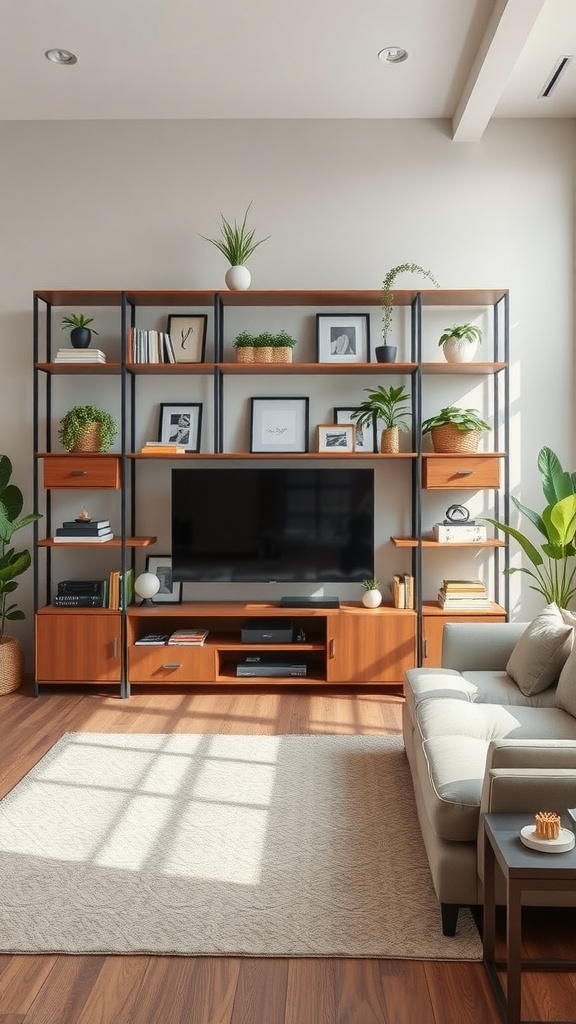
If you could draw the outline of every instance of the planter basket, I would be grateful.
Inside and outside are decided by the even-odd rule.
[[[236,350],[236,361],[243,363],[254,363],[254,355],[255,351],[253,347],[238,347]]]
[[[432,442],[434,451],[438,453],[469,453],[476,452],[483,432],[479,429],[468,431],[463,431],[459,429],[452,424],[446,424],[438,427],[434,427],[431,431]]]
[[[259,363],[264,362],[269,363],[273,361],[273,355],[274,349],[270,346],[263,346],[261,347],[257,347],[254,352],[254,361]]]
[[[0,696],[9,693],[17,689],[23,681],[24,669],[24,662],[23,651],[17,638],[10,636],[4,636],[0,641]]]
[[[292,362],[292,348],[288,346],[272,348],[272,361],[278,363],[288,363]]]
[[[87,453],[100,452],[101,438],[100,423],[94,422],[88,424],[83,428],[78,437],[73,449],[74,452]]]
[[[381,453],[394,454],[398,453],[400,448],[399,441],[399,429],[396,425],[395,427],[387,427],[382,430],[381,441]]]

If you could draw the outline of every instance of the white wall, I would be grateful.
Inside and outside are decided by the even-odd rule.
[[[31,296],[34,288],[172,288],[221,287],[225,264],[218,252],[198,236],[215,234],[220,213],[237,217],[252,199],[251,218],[259,233],[272,236],[249,261],[255,288],[378,288],[386,269],[409,260],[432,270],[442,287],[509,287],[511,298],[512,348],[512,486],[528,505],[541,507],[535,454],[544,443],[556,450],[568,468],[576,463],[573,439],[574,122],[492,122],[480,143],[452,143],[446,122],[298,121],[98,122],[0,123],[0,350],[3,368],[0,401],[1,451],[9,454],[30,508],[32,472]],[[513,616],[526,618],[542,605],[537,595],[514,588]],[[18,631],[29,649],[32,630],[30,573],[17,592],[29,614]]]

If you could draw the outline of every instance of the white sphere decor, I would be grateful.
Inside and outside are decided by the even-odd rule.
[[[243,265],[230,266],[225,275],[225,281],[229,290],[246,290],[250,287],[251,279],[250,271]]]
[[[137,595],[142,598],[142,603],[153,603],[152,598],[157,594],[160,589],[160,580],[156,575],[150,572],[144,572],[137,577],[134,584],[134,588]]]

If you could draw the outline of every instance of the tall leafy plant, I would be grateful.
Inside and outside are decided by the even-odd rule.
[[[41,518],[39,514],[31,513],[20,518],[23,505],[23,495],[19,488],[10,482],[12,471],[12,464],[7,455],[1,455],[0,460],[0,641],[3,637],[7,621],[22,620],[26,616],[14,603],[10,603],[10,596],[18,587],[17,577],[26,571],[31,563],[31,555],[27,549],[18,550],[11,546],[12,535],[18,530]]]
[[[537,463],[541,478],[543,493],[547,503],[541,514],[530,509],[513,496],[512,501],[518,509],[532,524],[544,539],[539,548],[521,531],[511,526],[490,518],[485,520],[518,542],[533,568],[508,568],[505,573],[523,572],[533,579],[530,588],[542,594],[547,603],[554,603],[563,608],[567,608],[576,591],[576,563],[572,560],[576,554],[575,538],[576,534],[576,473],[565,471],[557,455],[547,446],[539,451]]]

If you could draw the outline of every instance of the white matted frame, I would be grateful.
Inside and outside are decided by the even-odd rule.
[[[309,397],[251,397],[250,430],[250,452],[295,452],[304,453],[309,451]]]
[[[321,363],[337,362],[342,363],[370,363],[370,317],[368,313],[350,314],[331,314],[316,314],[316,339],[317,361]]]
[[[173,349],[176,363],[199,363],[204,362],[205,356],[207,325],[207,314],[171,314],[168,316],[167,329]]]
[[[180,603],[182,599],[182,582],[174,583],[172,576],[172,560],[170,555],[148,555],[146,562],[146,571],[152,573],[157,576],[160,581],[160,589],[153,599],[154,603]]]
[[[320,424],[318,427],[318,451],[322,452],[340,454],[354,452],[354,437],[355,429],[352,424]]]
[[[354,424],[354,447],[356,452],[374,453],[378,453],[378,433],[375,417],[372,423],[359,426],[356,420],[352,418],[352,414],[356,411],[356,407],[351,406],[347,407],[334,407],[334,424]]]
[[[202,403],[187,403],[175,404],[161,403],[160,408],[158,442],[175,443],[185,448],[187,452],[196,453],[200,452],[202,416]]]

